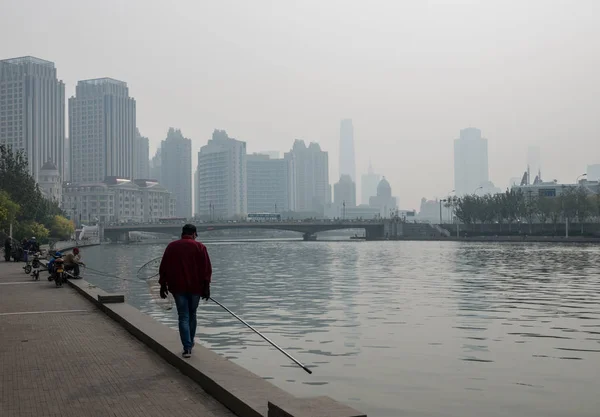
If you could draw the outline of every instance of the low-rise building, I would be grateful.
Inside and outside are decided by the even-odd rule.
[[[567,190],[582,186],[589,194],[596,194],[600,193],[600,181],[592,181],[582,180],[577,184],[564,184],[558,183],[556,180],[551,182],[540,182],[536,184],[532,184],[512,187],[514,189],[521,190],[526,196],[555,197],[559,196]]]
[[[156,181],[144,180],[132,180],[113,177],[107,177],[104,182],[96,183],[66,183],[63,187],[63,209],[77,224],[88,223],[98,223],[107,224],[114,223],[137,222],[142,223],[155,222],[162,218],[174,217],[175,202],[170,192]]]

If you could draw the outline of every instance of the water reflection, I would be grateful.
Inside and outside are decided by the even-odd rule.
[[[208,242],[215,273],[213,295],[315,370],[313,377],[305,374],[212,303],[201,305],[199,315],[200,340],[206,345],[297,395],[329,395],[367,412],[371,416],[421,415],[426,416],[597,416],[600,402],[596,393],[600,374],[600,284],[596,275],[600,265],[600,250],[594,246],[433,242]],[[176,326],[175,311],[164,311],[154,303],[146,282],[135,280],[137,268],[162,253],[164,245],[107,246],[85,249],[85,259],[90,267],[132,279],[125,280],[89,275],[87,279],[109,291],[124,291],[129,302],[171,326]]]

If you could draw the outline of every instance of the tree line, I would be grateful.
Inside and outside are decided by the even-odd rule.
[[[0,230],[4,236],[8,236],[11,224],[13,228],[13,238],[19,240],[35,236],[38,241],[45,243],[51,237],[63,240],[70,238],[75,229],[73,223],[65,217],[57,202],[45,198],[34,178],[29,174],[27,158],[22,150],[14,151],[7,145],[0,145]]]
[[[537,195],[533,192],[524,192],[520,189],[512,189],[500,194],[479,196],[475,195],[468,195],[461,197],[450,197],[444,205],[452,209],[457,219],[468,225],[479,223],[483,224],[490,223],[507,224],[509,232],[512,224],[517,223],[525,223],[531,226],[535,223],[548,224],[553,224],[556,231],[558,224],[566,221],[582,223],[600,219],[600,195],[596,194],[590,195],[583,186],[565,186],[559,195],[555,197]]]

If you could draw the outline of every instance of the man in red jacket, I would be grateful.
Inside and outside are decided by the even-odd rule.
[[[173,294],[178,313],[180,338],[183,346],[183,357],[189,358],[194,344],[197,322],[196,313],[200,299],[209,299],[212,270],[210,259],[205,246],[201,243],[196,241],[197,235],[196,227],[191,224],[187,224],[183,227],[181,239],[170,243],[165,250],[162,259],[159,270],[160,277],[158,282],[161,286],[160,293],[161,298],[166,298],[169,291]]]

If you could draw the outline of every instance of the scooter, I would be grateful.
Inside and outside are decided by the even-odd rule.
[[[40,259],[41,253],[39,252],[34,254],[31,266],[33,269],[31,275],[32,277],[35,281],[39,280],[40,269],[41,265]]]
[[[56,287],[62,287],[63,283],[66,282],[67,278],[66,272],[64,266],[64,259],[62,258],[57,258],[54,262],[54,279]]]

